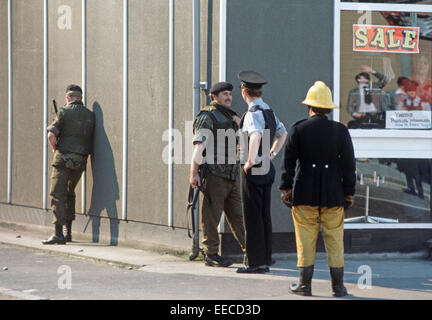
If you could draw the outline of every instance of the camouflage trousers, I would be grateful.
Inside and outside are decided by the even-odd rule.
[[[50,194],[52,198],[51,203],[51,208],[54,215],[53,224],[64,225],[67,221],[71,221],[75,220],[75,201],[76,197],[75,192],[75,188],[79,181],[84,170],[82,169],[72,169],[61,166],[54,166],[51,178],[51,183]]]
[[[245,232],[243,214],[241,201],[240,184],[238,177],[235,182],[209,173],[203,184],[210,198],[211,203],[204,197],[201,208],[201,225],[203,236],[202,240],[204,253],[207,255],[213,255],[218,253],[219,249],[219,236],[218,227],[223,211],[234,237],[237,241],[242,251],[245,252]]]

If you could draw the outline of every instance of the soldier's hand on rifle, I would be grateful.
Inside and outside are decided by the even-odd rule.
[[[292,189],[288,189],[290,190],[281,190],[281,199],[284,204],[288,207],[291,208],[293,204],[292,193]]]
[[[190,184],[192,188],[196,188],[197,186],[201,186],[201,183],[200,178],[198,173],[191,173],[190,178]]]

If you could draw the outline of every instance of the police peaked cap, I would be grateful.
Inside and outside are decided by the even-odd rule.
[[[233,90],[233,86],[231,83],[227,82],[219,82],[215,84],[210,88],[210,93],[212,94],[216,94],[216,96],[219,92],[226,91],[231,91]]]
[[[83,93],[83,92],[80,86],[72,84],[70,85],[66,88],[66,93],[70,91],[77,91],[81,93]]]
[[[257,72],[253,71],[242,71],[238,74],[238,78],[246,88],[253,89],[258,89],[262,87],[263,85],[267,84],[267,82],[262,75]]]

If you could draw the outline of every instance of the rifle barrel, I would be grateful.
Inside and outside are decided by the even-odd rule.
[[[53,101],[53,105],[55,113],[57,114],[58,112],[57,104],[55,98]]]

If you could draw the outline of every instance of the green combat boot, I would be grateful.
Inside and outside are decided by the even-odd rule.
[[[304,296],[312,296],[311,283],[314,270],[314,265],[310,265],[312,266],[300,267],[299,268],[299,282],[298,284],[294,284],[290,286],[289,291],[291,293]]]
[[[338,297],[342,297],[348,295],[347,290],[343,283],[344,267],[338,268],[336,268],[330,267],[330,272],[332,284],[333,294],[333,296]]]

